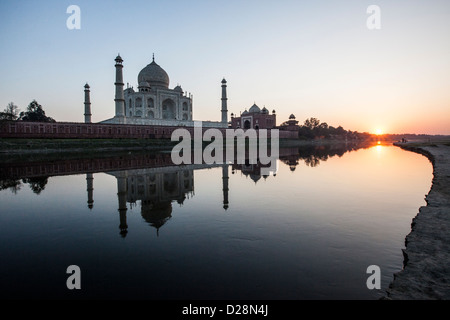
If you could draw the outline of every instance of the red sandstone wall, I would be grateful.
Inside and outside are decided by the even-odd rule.
[[[59,122],[53,123],[26,122],[18,121],[16,122],[12,121],[0,123],[0,138],[47,138],[64,139],[68,138],[87,139],[104,139],[125,138],[123,139],[137,138],[170,139],[173,131],[180,128],[187,129],[193,138],[193,127],[152,126],[117,124],[95,124]],[[282,139],[293,139],[297,138],[297,132],[292,131],[280,130],[278,135]],[[222,132],[226,129],[219,128]],[[203,128],[204,131],[209,128]],[[270,138],[270,130],[268,135]]]

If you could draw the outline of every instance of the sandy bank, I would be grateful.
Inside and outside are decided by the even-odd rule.
[[[394,279],[387,291],[386,299],[401,300],[411,300],[450,299],[450,142],[437,144],[427,143],[402,143],[396,145],[404,149],[425,155],[433,163],[433,179],[430,191],[425,199],[428,205],[419,208],[419,212],[412,222],[410,234],[405,238],[404,263],[403,270],[394,275]]]

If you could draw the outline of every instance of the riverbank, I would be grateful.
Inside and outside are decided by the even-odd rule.
[[[166,139],[6,139],[4,138],[0,140],[0,153],[7,154],[42,153],[78,152],[93,152],[116,151],[147,150],[156,150],[171,149],[177,143]]]
[[[395,143],[394,145],[406,150],[422,154],[428,158],[433,166],[433,179],[431,188],[425,199],[427,204],[419,208],[419,212],[412,222],[411,231],[405,239],[404,260],[404,266],[403,270],[394,275],[394,279],[387,290],[387,299],[398,300],[423,300],[450,299],[450,142],[424,142],[411,142],[407,143]]]
[[[0,141],[0,154],[47,153],[97,151],[122,151],[145,150],[162,150],[171,149],[179,142],[174,142],[169,139],[36,139],[2,138]],[[343,140],[321,139],[302,140],[296,139],[280,139],[279,142],[280,147],[290,147],[313,146],[344,144],[373,144],[373,141],[359,141],[355,140],[347,141]],[[206,140],[205,145],[210,144]]]

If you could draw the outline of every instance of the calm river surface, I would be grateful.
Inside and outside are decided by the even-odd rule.
[[[272,300],[319,299],[377,299],[383,295],[395,272],[402,270],[404,238],[410,231],[411,220],[416,214],[431,186],[432,166],[425,157],[390,146],[379,145],[371,147],[349,150],[333,147],[281,150],[276,175],[261,176],[259,165],[244,164],[173,166],[166,154],[145,155],[76,161],[64,160],[42,163],[13,163],[1,165],[0,218],[0,285],[2,298],[105,298],[124,299],[268,299]],[[381,290],[369,290],[366,285],[367,269],[372,264],[381,268]],[[69,265],[78,265],[81,271],[81,290],[68,290],[65,283],[70,275],[66,271]]]

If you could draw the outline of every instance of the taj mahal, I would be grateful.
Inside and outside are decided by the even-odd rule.
[[[12,121],[5,125],[0,127],[0,137],[43,138],[57,138],[114,139],[118,138],[161,139],[170,139],[173,132],[178,128],[182,127],[191,130],[200,123],[203,129],[214,128],[221,130],[232,129],[236,130],[261,129],[279,129],[279,139],[298,139],[298,122],[293,114],[285,121],[278,125],[276,111],[271,112],[265,107],[261,108],[254,104],[249,108],[238,114],[232,113],[228,116],[227,81],[223,78],[220,83],[221,87],[221,104],[217,108],[217,112],[220,117],[220,121],[194,121],[193,116],[193,95],[184,91],[180,85],[170,88],[169,76],[165,70],[156,63],[154,55],[151,62],[140,71],[137,77],[137,89],[129,85],[125,88],[123,76],[123,58],[119,54],[115,59],[115,95],[114,100],[115,108],[114,117],[93,124],[90,96],[90,87],[87,82],[84,86],[84,122],[62,122],[48,123]]]
[[[123,60],[119,54],[115,59],[116,76],[115,83],[115,117],[99,122],[105,124],[120,124],[166,126],[181,126],[194,127],[193,112],[193,96],[184,91],[179,84],[172,89],[169,88],[170,82],[167,72],[155,62],[154,54],[151,64],[149,64],[140,71],[137,78],[138,82],[138,88],[136,90],[128,85],[124,90],[123,71]],[[222,79],[222,117],[221,121],[203,121],[202,126],[207,127],[228,128],[226,85],[226,80]],[[89,95],[85,95],[85,122],[90,122],[90,106]],[[86,83],[85,92],[89,93],[89,87]]]

